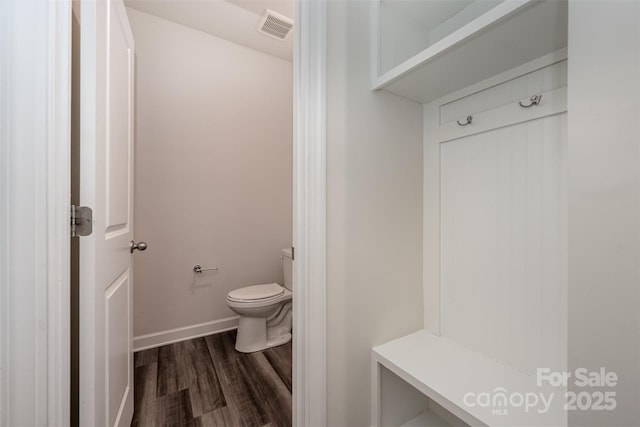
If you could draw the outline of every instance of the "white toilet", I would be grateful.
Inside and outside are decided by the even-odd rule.
[[[234,290],[227,294],[227,305],[235,312],[240,315],[235,347],[237,351],[245,353],[255,352],[286,343],[291,340],[292,318],[292,248],[282,249],[282,264],[284,276],[284,287],[276,283],[249,286]]]

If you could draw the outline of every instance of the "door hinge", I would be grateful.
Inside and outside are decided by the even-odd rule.
[[[71,217],[70,221],[71,227],[71,237],[82,236],[89,236],[92,232],[92,209],[88,207],[71,205]]]
[[[291,248],[292,260],[293,262],[295,259],[295,247],[292,246]]]

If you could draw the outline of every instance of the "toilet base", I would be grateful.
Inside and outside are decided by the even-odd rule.
[[[292,338],[291,330],[292,322],[292,318],[291,303],[289,302],[282,307],[276,315],[271,318],[240,316],[235,346],[236,350],[243,353],[250,353],[281,345],[289,342]]]
[[[287,343],[291,341],[292,339],[292,335],[291,333],[287,333],[287,334],[280,336],[268,341],[266,346],[265,349],[282,345]]]

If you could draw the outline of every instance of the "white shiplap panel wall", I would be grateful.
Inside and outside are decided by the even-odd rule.
[[[566,112],[457,139],[441,144],[441,306],[442,334],[526,372],[534,373],[537,367],[549,367],[559,369],[564,366],[566,341],[565,277],[562,270],[565,227],[565,199],[564,182],[566,131]]]

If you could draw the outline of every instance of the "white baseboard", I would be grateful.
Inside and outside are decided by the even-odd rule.
[[[238,328],[239,316],[234,316],[227,318],[193,325],[134,337],[133,342],[134,352],[195,338],[226,331]]]

